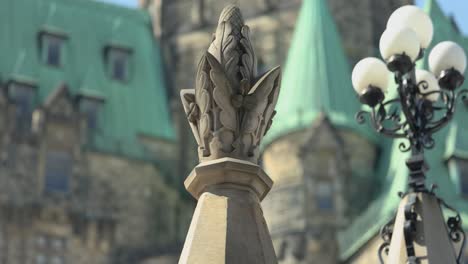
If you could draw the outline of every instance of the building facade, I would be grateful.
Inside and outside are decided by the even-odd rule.
[[[275,187],[264,202],[264,209],[280,263],[335,263],[339,261],[337,232],[348,225],[376,194],[373,188],[372,175],[379,149],[375,144],[375,135],[356,129],[346,129],[346,125],[354,126],[353,114],[358,108],[349,81],[349,65],[363,57],[376,55],[380,35],[391,12],[398,7],[411,2],[403,0],[387,1],[280,1],[258,0],[254,1],[231,1],[241,8],[247,25],[251,28],[254,47],[259,59],[259,70],[286,64],[278,111],[269,139],[270,143],[264,150],[263,166],[275,182]],[[155,37],[162,41],[166,65],[166,73],[172,112],[180,140],[179,149],[181,165],[180,183],[196,161],[196,147],[191,137],[178,95],[180,89],[193,88],[198,60],[212,39],[211,33],[217,22],[217,15],[229,1],[211,1],[205,0],[187,1],[141,0],[140,5],[152,14]],[[335,120],[342,119],[344,126],[337,126]],[[346,203],[354,198],[353,207]],[[275,129],[275,123],[286,126]],[[351,150],[356,151],[355,155],[350,155]]]
[[[379,232],[381,227],[392,220],[400,199],[397,193],[406,191],[408,174],[405,164],[406,154],[401,152],[399,144],[374,133],[370,127],[357,125],[354,116],[361,107],[350,84],[349,56],[346,52],[346,39],[341,42],[339,31],[334,25],[331,6],[324,1],[306,1],[302,5],[291,44],[283,76],[282,89],[276,110],[278,111],[264,147],[263,162],[264,168],[275,181],[275,186],[262,204],[280,263],[379,263],[379,249],[384,241]],[[435,139],[436,147],[425,154],[431,169],[428,174],[428,183],[437,185],[436,194],[460,211],[462,219],[466,216],[466,204],[463,183],[468,174],[466,170],[466,137],[461,136],[468,131],[462,121],[468,114],[466,105],[461,105],[457,114],[450,127],[445,129]],[[452,40],[462,44],[467,51],[466,38],[458,32],[451,19],[443,14],[436,1],[427,1],[424,8],[434,22],[435,34],[432,46],[444,40]],[[394,98],[396,89],[390,89],[388,98]],[[454,242],[456,250],[461,248],[460,242]],[[428,68],[426,62],[418,67]],[[453,216],[453,212],[446,215]]]
[[[161,40],[166,69],[166,75],[168,82],[168,93],[173,118],[180,143],[179,148],[180,166],[180,183],[185,178],[196,163],[196,148],[188,127],[179,98],[180,89],[193,88],[196,72],[196,67],[201,56],[211,42],[213,29],[216,25],[219,14],[225,6],[232,3],[238,5],[241,10],[247,25],[251,28],[253,45],[258,58],[259,71],[285,64],[294,31],[298,14],[302,4],[302,0],[290,0],[286,1],[272,0],[229,0],[223,1],[201,0],[140,0],[140,6],[148,10],[153,19],[153,27],[156,38]],[[343,37],[344,47],[348,55],[347,60],[352,63],[363,57],[373,55],[377,50],[378,40],[385,27],[386,19],[396,7],[412,2],[409,0],[374,1],[366,0],[347,1],[335,0],[328,0],[331,12],[338,26],[338,30]]]
[[[0,15],[0,80],[0,121],[0,264],[87,263],[140,263],[145,259],[154,255],[177,255],[183,242],[193,207],[172,181],[174,162],[173,153],[175,137],[169,114],[160,51],[151,31],[151,20],[148,13],[92,1],[48,0],[35,1],[19,0],[9,0],[1,2]]]
[[[182,182],[198,161],[195,144],[179,99],[179,89],[193,88],[198,60],[210,43],[218,16],[224,6],[232,2],[239,5],[250,28],[261,71],[283,64],[283,83],[276,116],[263,148],[262,165],[275,182],[275,187],[262,203],[279,262],[283,264],[310,263],[377,263],[377,250],[382,241],[378,235],[379,228],[392,217],[399,200],[396,192],[405,190],[406,172],[403,166],[405,156],[399,153],[398,145],[373,133],[369,127],[356,125],[353,114],[360,108],[350,84],[350,66],[362,57],[378,55],[378,41],[391,11],[411,0],[287,0],[249,0],[225,1],[203,0],[140,0],[140,9],[129,9],[89,0],[6,0],[0,4],[0,55],[0,239],[0,263],[16,264],[29,263],[145,263],[176,263],[192,213],[193,201],[183,189]],[[440,195],[468,217],[465,198],[468,191],[468,144],[465,135],[468,128],[463,120],[464,108],[450,127],[437,138],[437,150],[431,153],[429,163],[436,164],[428,178],[440,187]],[[460,34],[434,1],[427,0],[426,10],[435,21],[436,40],[453,39],[468,46],[468,41]]]

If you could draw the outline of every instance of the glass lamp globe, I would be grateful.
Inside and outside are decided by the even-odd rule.
[[[416,82],[418,85],[419,91],[424,97],[425,98],[433,102],[437,101],[439,99],[440,95],[439,93],[432,93],[430,92],[435,92],[440,90],[440,85],[439,87],[438,81],[432,73],[428,71],[424,70],[417,69],[415,73],[416,75]],[[426,94],[428,95],[423,95]]]
[[[388,61],[392,56],[405,54],[410,58],[413,63],[416,60],[419,54],[420,50],[420,44],[417,36],[414,30],[406,27],[392,27],[386,29],[382,35],[380,41],[379,46],[381,54],[384,60]]]
[[[368,88],[371,86],[378,88],[383,92],[387,92],[389,74],[390,74],[385,64],[381,60],[372,57],[368,57],[358,62],[355,66],[352,73],[352,83],[354,88],[356,92],[360,95]]]
[[[389,19],[387,23],[387,28],[402,27],[407,27],[413,29],[416,33],[418,37],[420,44],[420,48],[424,49],[428,47],[432,40],[433,36],[433,25],[432,21],[428,15],[424,11],[417,7],[412,5],[407,5],[399,8],[393,12]]]
[[[448,70],[453,68],[463,75],[465,71],[467,65],[467,61],[465,53],[462,47],[460,47],[457,43],[450,41],[444,41],[435,46],[430,53],[428,61],[430,70],[434,73],[435,76],[439,77],[443,71]]]

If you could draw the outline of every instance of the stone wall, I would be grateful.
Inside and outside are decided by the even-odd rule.
[[[336,238],[336,232],[348,224],[353,219],[349,209],[355,206],[349,195],[357,186],[353,185],[353,166],[373,167],[375,150],[373,143],[349,130],[336,129],[323,114],[307,129],[286,135],[266,147],[263,157],[263,165],[266,171],[275,182],[273,189],[263,202],[264,214],[269,227],[280,263],[328,263],[333,264],[338,262],[338,252]],[[361,197],[372,190],[372,182],[359,182]],[[363,159],[354,162],[355,154],[350,151],[355,149],[358,144],[362,150]]]
[[[31,263],[69,263],[73,264],[136,263],[155,254],[165,254],[178,255],[186,233],[192,212],[192,205],[181,198],[179,191],[166,183],[167,173],[152,160],[140,160],[130,157],[108,153],[100,153],[86,147],[87,137],[91,131],[87,130],[85,117],[79,112],[65,88],[59,88],[45,104],[34,111],[32,122],[29,126],[19,126],[15,114],[15,105],[0,99],[0,108],[5,109],[1,114],[4,126],[0,130],[0,263],[16,264]],[[69,156],[69,170],[53,175],[55,181],[60,181],[61,185],[51,185],[47,170],[49,165],[60,167],[64,161],[60,159],[49,162],[52,153]],[[23,130],[30,126],[32,130]]]
[[[349,130],[340,130],[338,133],[344,141],[344,152],[347,153],[347,165],[350,172],[345,181],[346,188],[344,188],[346,200],[352,201],[353,205],[348,207],[346,213],[351,220],[362,212],[367,207],[368,203],[374,199],[379,192],[379,188],[376,188],[379,179],[375,173],[377,158],[379,154],[379,150],[371,139],[361,136]],[[364,185],[366,189],[362,189]]]
[[[350,64],[353,65],[362,58],[366,57],[379,55],[378,45],[381,35],[386,27],[386,23],[391,13],[400,6],[413,3],[413,0],[349,0],[345,1],[339,0],[328,0],[331,10],[336,22],[343,42],[343,46],[350,60]]]
[[[177,191],[168,186],[164,181],[160,171],[151,163],[136,160],[126,159],[110,155],[95,153],[87,153],[87,159],[88,171],[101,188],[105,187],[113,197],[119,219],[115,234],[115,247],[131,248],[136,250],[150,246],[154,247],[152,251],[156,251],[158,247],[162,250],[177,250],[179,243],[183,241],[187,226],[177,225],[184,219],[179,219],[178,208],[182,202]],[[95,199],[106,204],[108,197],[104,195]]]

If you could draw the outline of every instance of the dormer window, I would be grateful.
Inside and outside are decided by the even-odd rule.
[[[66,37],[58,34],[54,34],[46,32],[42,32],[40,35],[41,47],[41,55],[43,63],[55,67],[59,67],[63,65],[64,57],[64,46]]]
[[[8,90],[8,95],[11,101],[15,104],[16,108],[16,121],[19,131],[26,131],[29,127],[31,123],[31,117],[33,110],[36,91],[35,87],[29,84],[18,82],[13,81],[9,83]]]
[[[122,82],[127,82],[130,77],[130,60],[132,51],[127,48],[110,46],[106,48],[106,62],[109,76],[113,79]]]

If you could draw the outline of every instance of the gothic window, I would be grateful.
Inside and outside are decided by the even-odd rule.
[[[33,263],[38,264],[63,264],[66,262],[64,257],[66,249],[66,242],[63,237],[41,234],[36,236],[35,241],[35,254]]]
[[[43,63],[51,66],[58,67],[63,66],[64,49],[65,37],[59,35],[43,32],[41,35],[41,55]]]
[[[36,91],[35,87],[31,85],[17,82],[10,82],[8,89],[9,97],[16,107],[16,117],[17,127],[19,131],[26,131],[29,129],[31,122],[31,117],[33,110]]]
[[[59,151],[53,150],[47,152],[46,156],[45,173],[45,181],[44,188],[47,193],[65,193],[69,191],[70,180],[72,171],[72,163],[73,165],[71,154],[65,151]]]
[[[316,195],[315,199],[316,197],[317,208],[320,210],[325,211],[329,211],[333,210],[334,206],[333,195],[333,191],[332,184],[329,182],[320,182],[317,184]]]
[[[106,56],[106,60],[109,75],[112,79],[123,82],[128,82],[130,75],[130,60],[131,50],[126,48],[107,47]]]
[[[100,109],[103,102],[101,99],[94,98],[88,97],[82,97],[80,100],[80,111],[86,115],[87,124],[87,128],[91,130],[93,130],[97,128],[98,118],[99,109]]]

